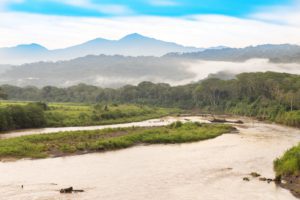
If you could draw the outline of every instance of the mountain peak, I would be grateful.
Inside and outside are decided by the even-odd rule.
[[[15,47],[18,49],[24,49],[39,50],[46,50],[46,48],[36,43],[32,43],[30,44],[22,44]]]
[[[88,44],[97,43],[108,42],[109,40],[102,38],[98,37],[100,38],[96,38],[92,40],[90,40],[82,44]]]
[[[145,39],[151,39],[148,37],[146,37],[140,34],[136,33],[132,33],[132,34],[127,35],[119,40],[130,40]]]

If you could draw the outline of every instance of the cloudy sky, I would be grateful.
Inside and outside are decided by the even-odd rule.
[[[189,46],[206,47],[223,45],[237,47],[269,43],[277,44],[286,43],[300,44],[300,0],[249,0],[245,1],[237,0],[114,0],[0,0],[0,47],[11,46],[23,43],[38,43],[50,49],[61,48],[84,42],[88,40],[100,37],[110,39],[118,39],[127,34],[135,32],[148,36]]]

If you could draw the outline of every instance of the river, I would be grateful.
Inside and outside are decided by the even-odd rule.
[[[251,172],[257,172],[266,177],[274,178],[274,173],[272,167],[272,161],[286,150],[300,141],[300,130],[278,125],[259,122],[247,119],[243,119],[246,123],[242,125],[236,125],[240,133],[226,134],[214,139],[194,143],[170,145],[143,145],[121,150],[102,153],[97,153],[67,157],[52,158],[37,160],[21,160],[13,162],[0,162],[0,200],[96,200],[100,199],[111,200],[118,200],[122,199],[131,200],[163,200],[167,199],[178,200],[281,200],[296,199],[288,191],[278,187],[273,183],[262,182],[253,178],[248,182],[241,180]],[[149,120],[145,122],[137,122],[141,125],[163,125],[179,119],[186,121],[207,121],[204,117],[174,118],[170,117],[156,120]],[[85,189],[84,193],[70,194],[59,194],[58,189],[71,186],[77,189]],[[25,135],[32,129],[25,132],[17,132],[14,134]]]

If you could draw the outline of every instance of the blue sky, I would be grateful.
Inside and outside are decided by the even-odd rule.
[[[125,0],[117,0],[113,1],[107,0],[14,0],[9,2],[7,1],[6,9],[13,11],[44,14],[49,15],[82,16],[89,16],[102,17],[106,16],[143,15],[168,16],[176,17],[180,16],[200,14],[217,14],[241,17],[246,16],[255,11],[263,7],[272,6],[279,6],[290,5],[295,1],[289,0],[210,0]]]

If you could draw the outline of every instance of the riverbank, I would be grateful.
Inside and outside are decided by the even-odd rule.
[[[229,108],[225,110],[212,111],[213,109],[209,107],[205,109],[194,109],[190,111],[191,115],[198,115],[198,113],[202,113],[202,115],[209,116],[214,116],[226,118],[227,117],[233,117],[237,118],[242,117],[246,117],[265,122],[274,123],[291,127],[300,128],[300,110],[288,111],[283,111],[279,113],[268,113],[268,111],[264,112],[264,115],[254,114],[256,112],[252,112],[252,111],[251,107],[247,108],[247,105],[242,105],[243,110],[236,108]]]
[[[279,185],[291,191],[293,195],[294,195],[299,198],[300,198],[300,144],[296,145],[298,146],[293,147],[284,153],[284,155],[274,161],[274,168],[277,177],[281,177],[282,181]]]
[[[176,122],[167,126],[161,127],[141,127],[121,128],[86,131],[79,131],[63,132],[41,135],[31,135],[7,139],[0,140],[0,159],[10,159],[14,158],[18,159],[25,158],[40,158],[64,156],[89,153],[94,152],[100,152],[127,148],[139,144],[157,144],[182,143],[198,141],[217,137],[225,133],[231,132],[236,129],[229,125],[219,124],[202,124],[195,122],[188,122],[186,123]]]

